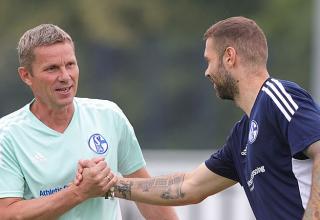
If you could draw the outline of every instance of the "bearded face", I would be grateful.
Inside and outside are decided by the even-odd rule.
[[[212,38],[208,38],[206,41],[206,45],[204,53],[204,57],[206,60],[208,65],[205,72],[205,76],[210,79],[216,91],[218,97],[222,99],[234,100],[239,93],[239,89],[237,84],[237,80],[233,77],[231,73],[227,71],[223,62],[224,54],[218,53],[216,47]]]
[[[217,96],[221,98],[222,99],[230,100],[234,100],[235,96],[239,94],[239,90],[237,84],[237,82],[232,76],[225,68],[221,61],[220,63],[215,74],[210,74],[212,77],[212,79]]]

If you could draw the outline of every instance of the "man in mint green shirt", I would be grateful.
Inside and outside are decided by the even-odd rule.
[[[110,220],[121,219],[118,200],[107,200],[103,197],[117,179],[110,170],[110,168],[126,177],[148,177],[149,175],[145,167],[145,163],[134,131],[127,118],[116,104],[110,101],[79,98],[75,98],[78,82],[79,72],[72,38],[64,31],[53,24],[43,24],[27,31],[21,38],[18,45],[18,50],[20,65],[18,71],[21,78],[32,90],[34,99],[22,108],[0,119],[0,219],[67,219],[76,220],[99,219]],[[178,219],[172,208],[151,206],[137,202],[139,210],[146,219]],[[95,158],[96,165],[83,171],[83,179],[80,185],[70,184],[75,177],[78,160]]]

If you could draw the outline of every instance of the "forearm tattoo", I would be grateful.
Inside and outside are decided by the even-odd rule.
[[[165,199],[166,200],[175,199],[179,199],[184,197],[186,195],[181,191],[181,187],[184,180],[184,175],[180,175],[178,176],[173,176],[168,179],[164,179],[162,180],[164,185],[163,186],[165,189],[163,193],[161,194],[161,198]]]
[[[131,193],[140,193],[138,192],[147,193],[151,193],[158,194],[161,199],[168,200],[174,200],[183,198],[185,195],[181,190],[182,184],[184,180],[184,174],[175,174],[175,175],[152,178],[147,180],[142,180],[138,179],[125,181],[120,180],[115,187],[115,191],[116,190],[119,197],[126,199],[131,200]]]
[[[119,193],[119,197],[120,195],[122,199],[123,198],[129,200],[131,199],[131,186],[134,184],[131,182],[127,182],[120,180],[115,186],[115,191]]]

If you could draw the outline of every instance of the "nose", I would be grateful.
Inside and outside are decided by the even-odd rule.
[[[208,67],[205,71],[205,77],[209,78],[210,76],[208,69]]]
[[[70,75],[70,74],[67,69],[63,67],[62,69],[61,67],[61,71],[60,74],[58,78],[59,81],[64,82],[62,81],[67,81],[71,78]]]

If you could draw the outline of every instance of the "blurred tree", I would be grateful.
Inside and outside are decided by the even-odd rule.
[[[54,1],[42,0],[0,0],[0,22],[2,29],[0,36],[0,64],[1,78],[6,84],[0,87],[1,106],[0,111],[1,116],[10,112],[30,101],[32,95],[17,77],[16,70],[18,66],[15,48],[21,34],[29,28],[42,23],[55,23],[68,31],[76,42],[77,54],[81,72],[79,92],[79,96],[108,99],[112,100],[119,104],[129,118],[135,128],[142,147],[157,148],[213,148],[222,145],[231,127],[242,113],[230,103],[223,103],[215,97],[214,90],[204,77],[205,63],[202,58],[204,43],[201,36],[211,24],[218,20],[231,16],[243,15],[256,19],[265,31],[268,38],[270,49],[269,69],[272,76],[293,80],[308,88],[310,65],[311,1],[291,0],[276,1],[222,0],[178,0],[174,1],[164,0],[124,0],[120,1],[114,0],[58,0]]]

